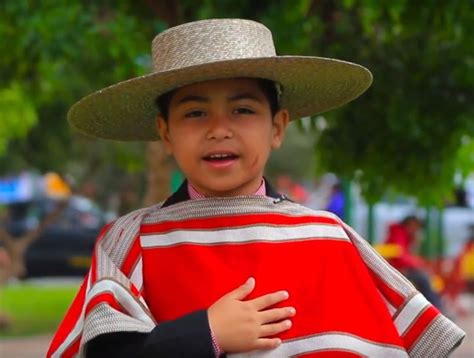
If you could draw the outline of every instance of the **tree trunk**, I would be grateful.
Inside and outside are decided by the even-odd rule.
[[[0,287],[4,285],[11,277],[20,278],[26,275],[25,254],[27,250],[33,242],[35,242],[45,229],[45,228],[59,218],[67,206],[69,199],[65,199],[65,200],[58,202],[56,208],[52,211],[39,223],[37,227],[27,232],[21,237],[14,239],[6,230],[3,226],[0,226],[0,240],[3,244],[5,252],[8,257],[1,260],[0,264]]]
[[[150,142],[147,147],[146,155],[147,167],[147,187],[143,205],[147,206],[155,204],[164,200],[170,193],[171,186],[170,184],[172,171],[174,167],[171,160],[167,156],[161,142]],[[146,2],[148,6],[153,13],[170,27],[175,26],[185,21],[180,2],[176,0],[153,1],[147,0]]]
[[[162,201],[170,194],[170,183],[171,173],[174,167],[171,161],[165,152],[161,142],[150,142],[147,147],[146,153],[147,169],[147,188],[144,200],[144,205],[149,206]]]

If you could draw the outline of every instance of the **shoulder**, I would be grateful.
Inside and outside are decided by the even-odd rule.
[[[124,236],[129,236],[129,240],[139,232],[141,224],[147,216],[156,211],[160,210],[161,203],[155,205],[138,209],[119,217],[110,223],[106,225],[102,231],[98,241],[100,240],[102,243],[106,242],[128,239]]]
[[[297,203],[287,200],[285,200],[275,206],[277,210],[287,212],[285,213],[296,215],[303,216],[312,216],[322,218],[326,218],[336,223],[342,225],[344,221],[339,217],[333,213],[325,210],[318,210],[312,209]]]
[[[128,225],[135,222],[143,220],[146,216],[161,209],[162,203],[158,203],[151,206],[137,209],[126,214],[116,219],[112,224],[113,227]]]

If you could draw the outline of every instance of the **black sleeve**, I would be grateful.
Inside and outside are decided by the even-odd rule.
[[[154,328],[150,333],[128,332],[121,332],[104,334],[96,337],[86,344],[86,358],[107,357],[122,358],[129,357],[155,357],[164,358],[173,357],[214,358],[215,354],[206,310],[202,310],[191,313],[175,320],[161,323]]]

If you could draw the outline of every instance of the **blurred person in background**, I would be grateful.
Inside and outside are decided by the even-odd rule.
[[[465,290],[471,293],[474,293],[474,223],[469,226],[469,234],[459,256],[459,263],[462,279],[465,285]]]
[[[344,205],[345,203],[344,194],[341,183],[338,181],[333,184],[331,188],[325,209],[326,210],[335,214],[340,218],[344,219]]]
[[[453,266],[446,279],[446,286],[444,291],[454,312],[461,316],[466,316],[469,312],[467,308],[460,302],[459,298],[462,293],[469,293],[474,294],[474,224],[470,224],[468,227],[468,236],[458,255],[453,259]]]
[[[389,226],[386,244],[397,244],[400,250],[400,254],[389,260],[392,265],[409,279],[424,296],[434,305],[439,309],[443,311],[443,306],[440,297],[433,289],[431,283],[430,276],[427,272],[423,259],[414,253],[418,246],[420,235],[424,225],[421,219],[413,215],[409,215],[399,222]]]

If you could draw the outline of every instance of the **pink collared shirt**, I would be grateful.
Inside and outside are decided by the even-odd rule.
[[[203,198],[206,196],[202,194],[195,189],[188,181],[187,186],[189,196],[191,200]],[[211,327],[211,334],[212,342],[215,354],[216,357],[220,357],[221,355],[225,353],[220,347],[213,332]],[[257,190],[253,195],[264,196],[266,195],[266,191],[265,182],[262,177],[261,184]]]

